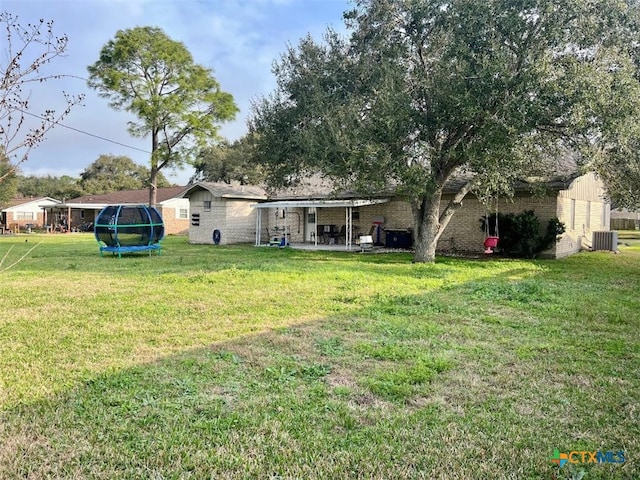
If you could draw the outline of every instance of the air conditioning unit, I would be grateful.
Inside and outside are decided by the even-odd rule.
[[[618,242],[618,231],[594,231],[592,238],[592,250],[596,251],[600,250],[609,251],[616,251]]]

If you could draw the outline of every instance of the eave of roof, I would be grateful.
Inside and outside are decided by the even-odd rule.
[[[282,200],[268,201],[253,205],[254,208],[308,208],[313,207],[317,208],[328,207],[336,208],[341,207],[358,207],[377,204],[385,203],[389,201],[388,197],[381,199],[324,199]]]
[[[229,185],[224,183],[204,182],[198,182],[182,192],[182,197],[189,197],[194,191],[205,190],[209,192],[216,198],[236,199],[257,200],[265,200],[268,198],[265,190],[258,186],[250,185]]]

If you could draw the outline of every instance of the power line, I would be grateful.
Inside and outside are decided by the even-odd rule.
[[[92,137],[130,149],[149,154],[152,154],[149,151],[135,147],[113,140],[104,137],[88,132],[66,125],[62,123],[55,123],[60,126],[79,133]],[[47,121],[49,120],[39,115],[34,114],[23,110],[18,110],[24,114],[37,118],[41,120]]]

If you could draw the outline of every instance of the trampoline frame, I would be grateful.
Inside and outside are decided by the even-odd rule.
[[[101,210],[94,225],[94,234],[99,244],[100,255],[103,257],[105,252],[111,252],[114,256],[116,253],[120,259],[123,253],[148,251],[150,256],[153,251],[157,251],[159,256],[161,253],[161,242],[164,237],[164,223],[160,214],[155,208],[144,205],[110,205]],[[149,240],[147,244],[139,245],[121,245],[118,236],[118,230],[134,228],[141,228],[139,227],[149,228]],[[121,212],[123,208],[142,209],[146,215],[148,223],[124,224],[118,224]],[[108,210],[116,208],[114,216],[116,223],[100,223],[103,213]],[[97,231],[104,228],[108,229],[114,241],[114,245],[109,245],[98,236],[105,231]],[[153,231],[158,227],[162,227],[162,232],[155,242],[156,236]],[[161,222],[153,222],[150,210],[153,210]]]

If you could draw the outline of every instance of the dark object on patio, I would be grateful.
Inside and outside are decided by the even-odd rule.
[[[385,246],[389,248],[397,248],[410,249],[412,246],[412,233],[411,229],[385,229]]]
[[[115,253],[121,258],[121,253],[141,251],[151,251],[156,250],[160,254],[161,245],[160,243],[164,236],[164,224],[161,216],[155,208],[142,205],[138,206],[115,205],[105,207],[98,216],[94,228],[94,233],[97,240],[100,244],[100,253],[102,257],[104,251]]]

